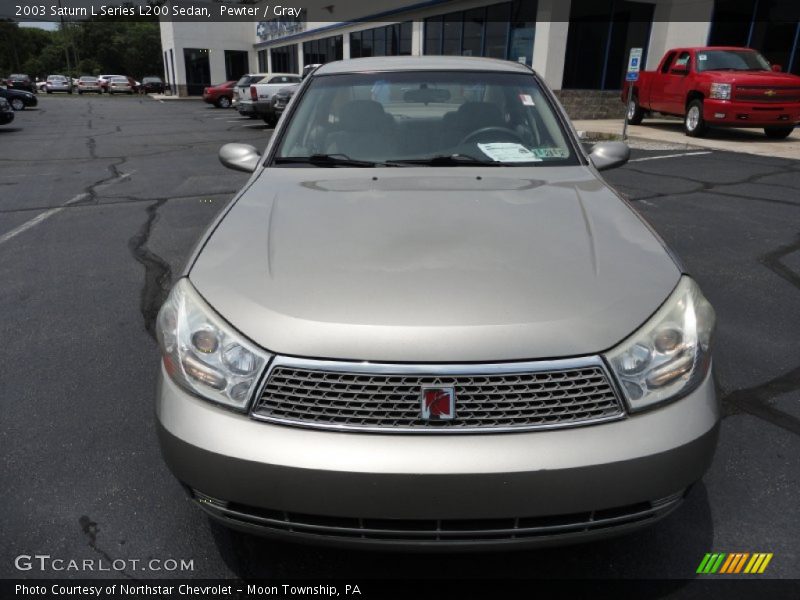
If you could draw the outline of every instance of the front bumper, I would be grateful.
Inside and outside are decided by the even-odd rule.
[[[162,371],[157,404],[158,430],[163,456],[176,477],[190,489],[201,506],[214,517],[237,529],[326,543],[436,548],[529,546],[582,541],[618,534],[653,522],[676,507],[688,487],[701,478],[713,459],[718,432],[719,408],[711,375],[694,393],[669,405],[615,422],[558,430],[497,434],[413,435],[320,431],[263,423],[199,399],[178,388]]]
[[[705,99],[703,105],[704,120],[710,125],[725,125],[739,127],[786,127],[800,124],[800,103],[759,103],[723,100]]]

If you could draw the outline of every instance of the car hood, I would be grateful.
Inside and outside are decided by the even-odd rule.
[[[300,356],[377,361],[495,361],[561,357],[595,353],[608,349],[629,335],[658,308],[678,282],[680,271],[655,234],[592,171],[584,167],[492,168],[457,168],[369,169],[271,168],[254,178],[207,241],[189,272],[190,279],[209,304],[243,334],[270,351]]]
[[[769,71],[748,71],[744,72],[722,71],[707,71],[703,73],[710,81],[731,83],[742,86],[754,85],[781,86],[795,86],[800,85],[800,77],[790,73],[786,73]]]

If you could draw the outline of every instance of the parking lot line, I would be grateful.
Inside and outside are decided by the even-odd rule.
[[[0,236],[0,245],[12,239],[18,235],[30,229],[63,210],[71,205],[75,204],[90,196],[88,192],[82,192],[59,206],[47,210]],[[131,176],[133,172],[129,173],[124,173],[117,177],[94,189],[102,189],[121,181]]]
[[[0,245],[12,239],[18,235],[37,225],[71,205],[81,201],[90,195],[87,193],[81,193],[59,206],[45,211],[34,217],[8,232],[0,236]]]
[[[713,151],[700,151],[696,152],[692,152],[671,154],[665,155],[645,157],[634,159],[632,159],[628,162],[637,162],[655,160],[669,158],[676,158],[681,157],[702,155],[711,154]]]

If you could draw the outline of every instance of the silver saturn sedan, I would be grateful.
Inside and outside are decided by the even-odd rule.
[[[159,438],[165,461],[199,506],[218,521],[240,530],[320,543],[419,548],[500,548],[584,541],[625,532],[653,523],[673,510],[713,461],[720,415],[711,369],[712,307],[661,239],[604,181],[598,171],[625,163],[630,153],[623,143],[600,143],[587,156],[560,105],[537,74],[521,63],[461,57],[397,57],[328,62],[304,80],[264,151],[236,143],[223,146],[219,157],[228,167],[253,172],[250,180],[207,231],[159,313],[157,328],[163,358],[157,404]]]

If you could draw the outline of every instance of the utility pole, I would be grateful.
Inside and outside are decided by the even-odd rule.
[[[67,70],[71,81],[72,74],[70,73],[71,69],[70,62],[69,49],[69,45],[67,37],[67,31],[66,29],[63,15],[60,16],[61,31],[65,41],[65,48],[64,46],[66,60]],[[62,7],[61,0],[57,0],[59,9],[59,13]]]

